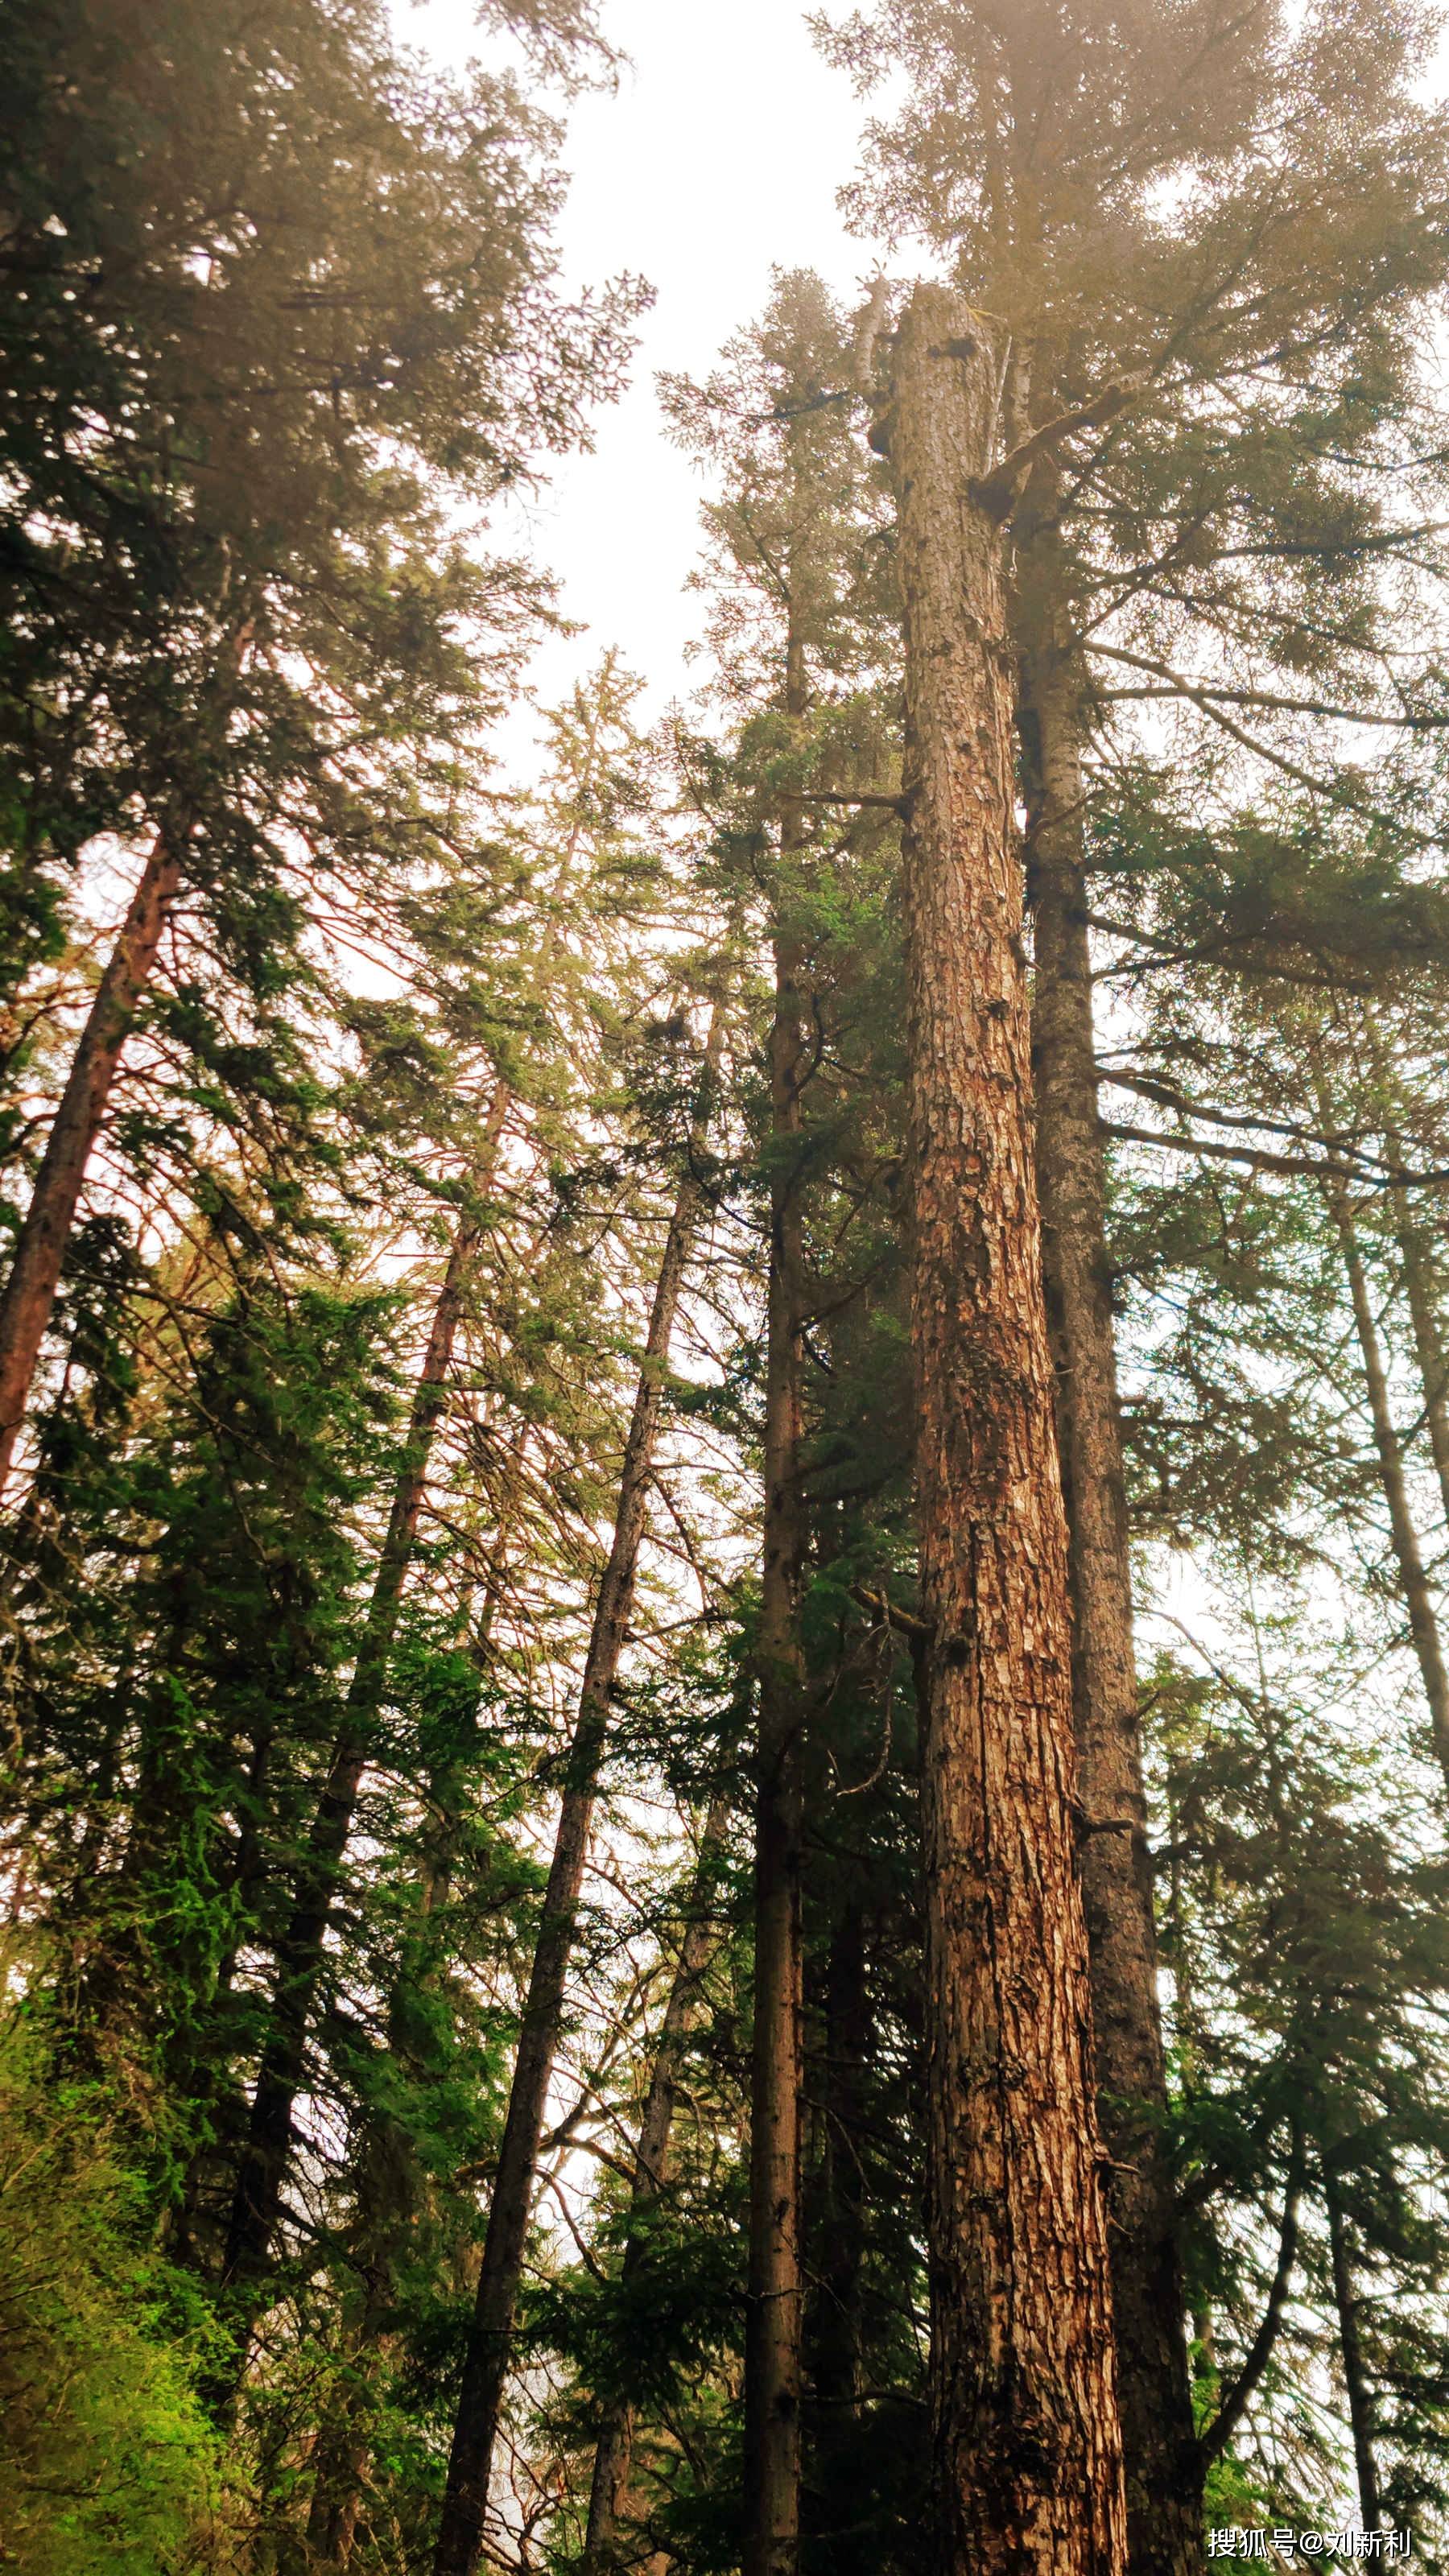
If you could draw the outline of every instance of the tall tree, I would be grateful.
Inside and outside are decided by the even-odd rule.
[[[473,507],[511,479],[540,438],[568,443],[580,433],[578,361],[609,376],[615,320],[565,311],[546,289],[549,200],[537,125],[508,84],[472,73],[447,92],[406,66],[375,13],[291,0],[195,28],[181,10],[137,17],[126,0],[58,0],[9,39],[4,193],[13,345],[6,419],[8,580],[20,631],[8,720],[25,743],[45,732],[32,689],[57,688],[67,719],[48,730],[81,774],[40,778],[19,808],[20,870],[64,868],[102,825],[147,845],[129,910],[87,1016],[23,1219],[0,1318],[0,1476],[9,1465],[88,1165],[129,1037],[184,890],[197,898],[219,945],[285,955],[295,907],[285,899],[288,835],[301,836],[318,871],[354,854],[370,788],[377,835],[418,846],[448,740],[475,748],[482,692],[458,631],[470,619],[505,663],[529,583],[477,557],[439,515],[436,478]],[[413,751],[411,792],[361,742],[359,722]],[[105,757],[115,783],[99,798],[84,788]],[[306,102],[305,116],[275,113],[280,96]]]
[[[702,1833],[688,1916],[659,2031],[636,2145],[620,2283],[626,2293],[641,2265],[650,2208],[660,2198],[668,2178],[670,2142],[684,2046],[701,2007],[701,1986],[715,1942],[708,1907],[729,1821],[729,1801],[721,1796],[711,1804]],[[606,2576],[614,2563],[615,2541],[627,2506],[634,2440],[634,2409],[616,2400],[605,2408],[594,2451],[580,2576]]]
[[[745,2363],[745,2576],[795,2576],[799,2553],[803,2280],[801,2266],[801,1885],[807,1688],[800,1620],[806,1548],[802,1439],[804,1251],[801,1090],[807,1062],[802,952],[791,921],[788,871],[798,862],[803,838],[801,807],[791,799],[780,823],[780,878],[773,943],[774,1005],[769,1036],[769,1215],[755,1855],[755,1963],[751,2114],[749,2297]],[[786,645],[783,714],[798,726],[808,711],[803,623],[792,596]],[[787,556],[786,585],[804,572]]]
[[[1077,1876],[1066,1537],[1056,1453],[1031,1141],[1031,1097],[1002,540],[981,488],[992,467],[997,359],[979,316],[951,289],[916,288],[898,327],[885,436],[900,508],[899,569],[906,630],[906,881],[918,1488],[922,1608],[929,1626],[923,1778],[928,1968],[933,2412],[942,2568],[1102,2570],[1122,2565],[1126,2539],[1103,2201],[1090,2069],[1086,1941]]]
[[[640,1374],[622,1459],[613,1537],[599,1586],[566,1764],[558,1824],[530,1975],[455,2419],[448,2478],[434,2559],[435,2576],[471,2576],[483,2551],[494,2446],[506,2384],[547,2095],[558,2044],[599,1776],[607,1740],[610,1699],[627,1641],[672,1334],[705,1195],[699,1165],[714,1064],[713,1041],[706,1053],[706,1096],[668,1225],[656,1280]]]

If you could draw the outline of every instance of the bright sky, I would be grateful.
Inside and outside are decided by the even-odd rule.
[[[573,110],[564,161],[574,178],[561,230],[564,274],[571,283],[597,282],[625,271],[644,275],[655,288],[626,398],[598,415],[595,453],[559,465],[545,494],[525,512],[534,554],[561,579],[566,612],[587,626],[586,636],[547,649],[536,672],[541,695],[553,698],[612,644],[648,684],[651,714],[689,685],[683,650],[700,617],[700,603],[683,589],[697,552],[700,483],[694,468],[665,440],[653,384],[659,369],[705,373],[725,340],[763,309],[773,267],[813,266],[845,297],[875,269],[870,244],[847,235],[834,198],[856,164],[863,113],[847,82],[815,53],[797,0],[602,0],[606,34],[628,57],[617,92],[584,98]],[[463,60],[476,44],[470,0],[431,0],[397,10],[400,32],[446,59]]]

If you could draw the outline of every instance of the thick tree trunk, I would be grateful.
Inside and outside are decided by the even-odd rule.
[[[1392,1415],[1388,1385],[1367,1279],[1347,1193],[1341,1182],[1330,1182],[1324,1191],[1339,1240],[1362,1359],[1383,1493],[1388,1510],[1393,1550],[1429,1712],[1434,1753],[1449,1786],[1449,1676],[1418,1537],[1410,1509],[1401,1447]]]
[[[180,826],[156,833],[125,918],[97,990],[57,1108],[0,1306],[0,1498],[4,1491],[56,1293],[89,1160],[102,1125],[120,1059],[182,885],[187,832]]]
[[[803,1663],[798,1625],[806,1536],[799,1470],[801,1429],[803,1226],[800,1186],[801,1077],[805,1054],[800,950],[788,927],[776,926],[775,1004],[769,1051],[771,1094],[770,1235],[768,1280],[755,1861],[749,2251],[745,2359],[745,2576],[794,2576],[798,2564],[802,2302],[800,2218],[802,2039],[801,1898]],[[786,714],[798,720],[806,709],[803,645],[793,617],[787,645]],[[788,807],[782,820],[782,877],[801,846],[799,808]],[[793,889],[783,882],[780,907],[788,914]]]
[[[710,1807],[702,1838],[688,1922],[661,2027],[636,2150],[630,2201],[630,2224],[621,2267],[626,2282],[638,2272],[641,2243],[632,2223],[654,2202],[668,2177],[669,2151],[682,2051],[696,2016],[701,1982],[716,1942],[707,1910],[730,1814],[728,1800],[721,1798]],[[605,2415],[595,2450],[587,2531],[579,2576],[605,2576],[612,2565],[615,2538],[630,2490],[634,2437],[633,2411],[628,2405],[616,2405]]]
[[[279,2217],[291,2146],[293,2108],[303,2073],[307,2035],[320,1979],[337,1878],[374,1737],[405,1583],[415,1546],[435,1436],[447,1402],[447,1384],[467,1286],[482,1231],[480,1219],[467,1215],[458,1223],[413,1399],[406,1445],[347,1701],[279,1951],[277,1977],[244,2149],[235,2184],[221,2272],[223,2284],[254,2287],[265,2271]],[[508,1087],[498,1082],[485,1124],[474,1188],[483,1197],[491,1187],[500,1140],[511,1103]]]
[[[1349,2226],[1336,2178],[1325,2170],[1324,2187],[1329,2222],[1331,2262],[1342,2359],[1351,2426],[1362,2527],[1369,2532],[1381,2527],[1382,2506],[1374,2444],[1373,2402],[1364,2367]]]
[[[505,2385],[547,2095],[555,2059],[610,1702],[627,1634],[670,1340],[701,1201],[700,1187],[692,1171],[682,1183],[668,1229],[623,1463],[613,1541],[597,1597],[539,1934],[532,1965],[466,2354],[434,2564],[434,2576],[473,2576],[482,2552],[493,2454]]]
[[[1157,1939],[1132,1630],[1131,1574],[1106,1227],[1106,1168],[1098,1102],[1084,848],[1080,705],[1070,660],[1053,636],[1034,635],[1022,651],[1021,727],[1028,789],[1027,887],[1036,922],[1032,1029],[1038,1180],[1048,1321],[1055,1373],[1058,1440],[1068,1524],[1073,1621],[1072,1672],[1079,1796],[1085,1816],[1081,1868],[1090,1955],[1098,2113],[1111,2162],[1107,2181],[1113,2312],[1133,2576],[1188,2576],[1203,2565],[1202,2480],[1190,2392],[1184,2283],[1174,2229],[1174,2185],[1165,2146],[1168,2103],[1158,1986]]]
[[[986,466],[995,372],[979,318],[956,292],[918,287],[897,337],[889,447],[899,501],[899,564],[906,623],[906,898],[910,1139],[915,1189],[913,1310],[922,1598],[930,1628],[923,1805],[927,1953],[933,2430],[941,2576],[1122,2576],[1126,2531],[1100,2158],[1094,2114],[1087,1944],[1076,1866],[1068,1574],[1036,1207],[1020,870],[1013,823],[1012,690],[997,525],[972,492]]]

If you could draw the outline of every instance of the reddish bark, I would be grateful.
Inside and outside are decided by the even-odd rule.
[[[150,977],[183,881],[184,830],[157,831],[89,1012],[52,1125],[0,1306],[0,1496],[7,1480],[57,1289],[89,1160],[103,1122],[124,1045]]]
[[[979,317],[950,289],[919,287],[898,331],[887,438],[899,502],[899,567],[906,622],[906,894],[910,1143],[914,1178],[913,1334],[927,1726],[922,1780],[926,1911],[933,2434],[942,2576],[1122,2576],[1126,2530],[1100,2158],[1094,2115],[1086,1934],[1076,1868],[1070,1605],[1031,1143],[1032,1107],[1001,529],[973,488],[988,467],[996,372]]]
[[[1021,654],[1020,716],[1028,795],[1028,889],[1035,920],[1032,1038],[1043,1259],[1069,1547],[1073,1624],[1073,1703],[1079,1791],[1085,1826],[1080,1863],[1090,1952],[1098,2112],[1111,2161],[1108,2182],[1113,2308],[1133,2576],[1189,2576],[1203,2565],[1202,2476],[1191,2398],[1184,2286],[1175,2230],[1175,2186],[1166,2147],[1168,2100],[1160,2010],[1154,1895],[1132,1629],[1131,1574],[1106,1221],[1106,1166],[1098,1099],[1084,842],[1083,715],[1072,650],[1051,627],[1060,587],[1055,547],[1048,535],[1035,546]]]

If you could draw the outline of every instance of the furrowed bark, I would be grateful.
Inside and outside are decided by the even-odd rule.
[[[1133,2576],[1189,2576],[1203,2565],[1202,2477],[1191,2398],[1183,2274],[1176,2240],[1173,2180],[1165,2148],[1168,2103],[1158,1984],[1157,1941],[1132,1626],[1131,1572],[1106,1226],[1106,1165],[1098,1098],[1084,844],[1081,706],[1069,655],[1048,630],[1040,599],[1022,648],[1020,717],[1028,797],[1027,882],[1035,923],[1032,1043],[1043,1264],[1068,1536],[1073,1624],[1072,1683],[1079,1795],[1086,1820],[1080,1866],[1090,1954],[1098,2117],[1111,2162],[1107,2182],[1113,2317]],[[1034,569],[1051,590],[1051,540],[1039,541]]]
[[[714,1947],[714,1934],[705,1910],[728,1824],[729,1802],[722,1797],[711,1806],[703,1833],[687,1929],[661,2026],[636,2150],[630,2198],[630,2225],[620,2270],[626,2282],[637,2273],[642,2255],[634,2221],[645,2213],[668,2179],[669,2152],[682,2050],[697,2012],[701,1982]],[[579,2576],[604,2576],[614,2563],[614,2543],[629,2497],[634,2444],[634,2420],[632,2407],[621,2403],[608,2411],[601,2426],[595,2452],[587,2530]]]
[[[4,1491],[59,1282],[89,1161],[103,1122],[122,1053],[182,885],[187,830],[180,826],[156,833],[82,1032],[51,1128],[0,1306],[0,1498]]]
[[[1339,1182],[1325,1184],[1325,1197],[1339,1241],[1361,1354],[1383,1492],[1389,1515],[1392,1545],[1430,1718],[1433,1749],[1449,1787],[1449,1677],[1418,1536],[1409,1505],[1402,1450],[1392,1413],[1388,1384],[1367,1278],[1347,1192]]]
[[[691,1169],[681,1185],[669,1225],[652,1307],[645,1354],[624,1452],[613,1541],[595,1607],[538,1940],[534,1954],[468,2341],[434,2563],[434,2576],[472,2576],[482,2554],[493,2455],[507,2375],[547,2093],[555,2058],[612,1691],[626,1638],[646,1517],[647,1495],[672,1330],[702,1201],[701,1186]]]
[[[278,1970],[244,2150],[234,2187],[221,2273],[223,2285],[254,2286],[264,2274],[277,2228],[291,2147],[293,2111],[304,2068],[307,2035],[320,1982],[337,1877],[349,1837],[362,1778],[372,1749],[405,1583],[415,1548],[434,1441],[447,1401],[449,1374],[466,1291],[482,1232],[481,1219],[467,1215],[457,1225],[413,1399],[406,1444],[346,1706],[313,1824],[278,1959]],[[512,1095],[499,1081],[488,1110],[474,1185],[481,1196],[490,1190]]]
[[[1013,822],[1012,693],[998,528],[971,494],[986,468],[995,372],[979,318],[955,291],[918,287],[897,336],[889,448],[898,497],[906,643],[906,899],[910,1142],[915,1186],[913,1312],[922,1601],[933,1635],[926,1651],[923,1807],[926,1918],[933,2434],[941,2576],[1121,2576],[1126,2533],[1103,2200],[1094,2112],[1086,1934],[1075,1862],[1070,1607],[1036,1203],[1020,874]]]
[[[1373,2401],[1364,2366],[1349,2224],[1336,2176],[1326,2168],[1324,2175],[1325,2198],[1329,2222],[1331,2263],[1345,2385],[1349,2408],[1362,2527],[1369,2532],[1381,2528],[1382,2506],[1375,2449]]]

